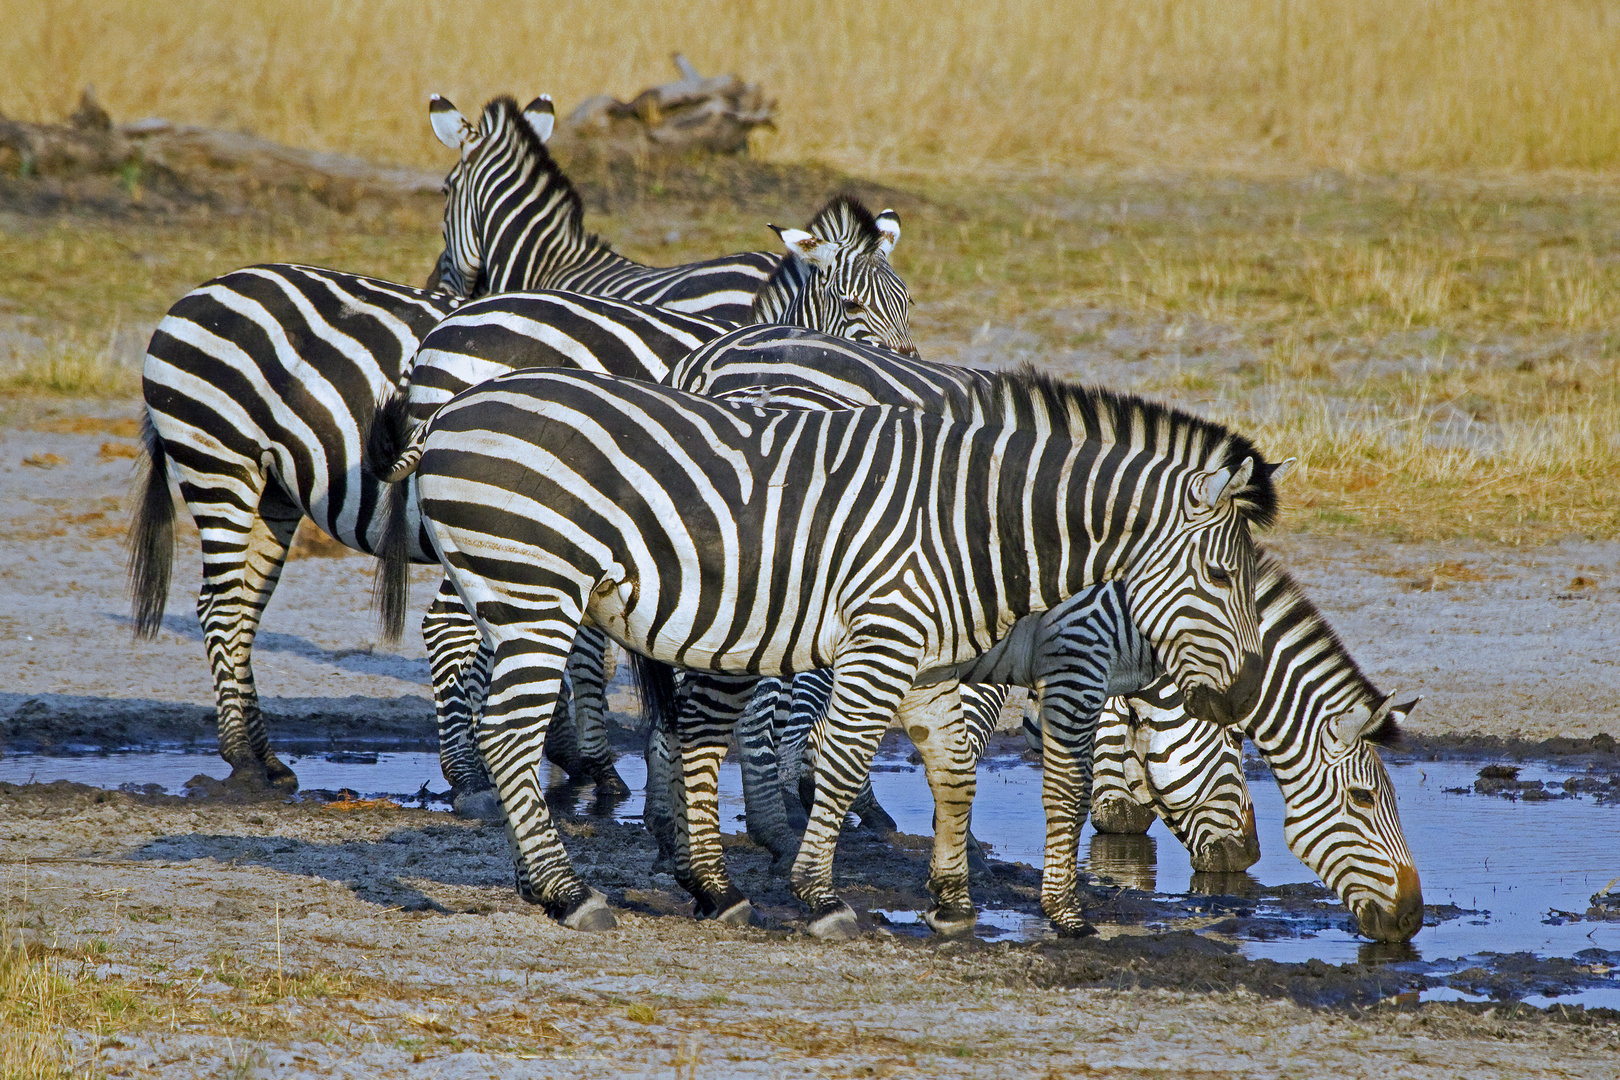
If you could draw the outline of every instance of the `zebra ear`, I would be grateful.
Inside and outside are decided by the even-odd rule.
[[[543,145],[548,141],[553,131],[555,122],[555,111],[552,99],[549,94],[542,94],[523,108],[523,116]]]
[[[1382,720],[1380,713],[1368,708],[1366,705],[1359,704],[1329,720],[1328,731],[1335,743],[1344,748],[1348,748],[1354,745],[1378,722]]]
[[[829,269],[833,264],[837,250],[837,245],[830,241],[823,240],[805,231],[791,228],[781,228],[771,225],[788,248],[789,253],[811,266],[823,270]]]
[[[1262,462],[1262,467],[1265,471],[1270,481],[1274,483],[1286,476],[1297,462],[1297,458],[1290,457],[1274,464]]]
[[[1223,469],[1205,476],[1201,491],[1195,486],[1195,501],[1202,503],[1203,507],[1213,509],[1235,498],[1247,485],[1253,474],[1255,458],[1247,458],[1236,470]]]
[[[880,256],[887,261],[900,236],[900,221],[897,213],[892,209],[885,209],[874,218],[880,237],[877,249]]]
[[[1397,747],[1403,744],[1405,733],[1401,725],[1412,710],[1422,699],[1420,695],[1404,702],[1396,703],[1399,691],[1386,695],[1374,712],[1361,737],[1369,742],[1388,747]]]
[[[477,131],[447,98],[435,94],[430,97],[429,111],[431,127],[435,134],[446,147],[459,152],[467,138]]]

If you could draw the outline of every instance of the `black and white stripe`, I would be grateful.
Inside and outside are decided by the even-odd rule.
[[[1206,716],[1246,712],[1258,673],[1251,586],[1255,554],[1248,528],[1274,513],[1269,473],[1246,440],[1224,428],[1150,403],[1052,382],[1029,373],[990,378],[978,408],[987,421],[952,423],[914,410],[771,411],[718,403],[673,390],[580,372],[532,371],[503,376],[456,398],[419,431],[389,479],[419,471],[418,496],[442,562],[495,654],[478,744],[500,790],[526,893],[573,926],[610,925],[611,915],[571,869],[551,822],[535,767],[576,630],[588,619],[631,650],[664,663],[728,673],[783,673],[832,666],[835,683],[817,770],[817,801],[791,877],[820,934],[844,935],[855,923],[830,884],[832,844],[877,743],[895,715],[918,739],[931,776],[966,749],[952,674],[985,654],[1014,624],[1104,580],[1123,580],[1137,621]],[[936,787],[935,918],[972,918],[962,847],[972,782],[964,790]],[[697,847],[713,830],[693,821],[691,862],[700,910],[726,917],[748,910],[715,851]],[[710,789],[726,741],[709,744],[681,730],[687,791]],[[935,685],[915,685],[926,670],[945,676]]]

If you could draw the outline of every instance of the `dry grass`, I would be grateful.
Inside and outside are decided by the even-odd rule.
[[[1620,22],[1608,6],[1583,0],[990,0],[921,5],[888,0],[843,5],[764,0],[685,0],[660,6],[656,15],[576,0],[529,6],[475,0],[451,6],[418,0],[307,3],[296,20],[269,0],[198,0],[178,5],[145,0],[5,0],[0,112],[30,118],[63,116],[84,84],[92,81],[117,117],[151,115],[253,130],[294,144],[353,150],[381,159],[441,163],[445,157],[426,131],[424,101],[429,92],[445,92],[466,106],[499,91],[553,93],[565,108],[601,90],[625,96],[672,75],[668,54],[683,49],[706,71],[734,70],[762,81],[781,101],[781,131],[763,141],[767,153],[787,161],[816,157],[864,170],[1067,165],[1094,159],[1197,166],[1297,162],[1359,167],[1606,168],[1620,162]]]

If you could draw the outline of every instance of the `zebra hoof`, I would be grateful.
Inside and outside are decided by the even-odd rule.
[[[736,927],[757,926],[763,925],[763,921],[756,913],[747,899],[742,899],[717,915],[713,921],[723,925]]]
[[[500,821],[504,819],[504,812],[497,793],[494,788],[487,788],[478,791],[454,794],[452,798],[452,807],[454,815],[465,819],[489,821]]]
[[[811,935],[819,939],[829,941],[851,941],[860,935],[860,928],[854,911],[841,902],[834,909],[819,917],[812,920],[808,928]]]
[[[631,793],[630,787],[623,779],[613,765],[608,765],[605,769],[597,772],[594,778],[596,785],[598,798],[607,797],[628,797]]]
[[[1073,919],[1060,922],[1054,921],[1054,927],[1058,937],[1064,939],[1078,939],[1097,935],[1098,931],[1089,921],[1082,916],[1078,916]]]
[[[299,787],[299,782],[295,772],[272,753],[265,762],[265,772],[269,785],[275,789],[291,793],[297,791]]]
[[[972,933],[976,925],[976,912],[971,909],[965,912],[953,911],[942,909],[936,909],[923,913],[922,918],[925,924],[938,935],[950,937]]]
[[[616,929],[619,921],[601,893],[591,890],[585,899],[561,920],[564,925],[572,929],[584,932],[598,932]]]

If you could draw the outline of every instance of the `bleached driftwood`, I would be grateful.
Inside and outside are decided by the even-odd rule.
[[[757,127],[772,126],[776,102],[767,98],[757,84],[747,83],[734,74],[704,78],[680,52],[671,57],[682,77],[674,82],[648,88],[627,103],[606,95],[596,95],[581,102],[560,125],[554,139],[559,147],[609,157],[639,158],[683,155],[692,152],[733,155],[746,153],[749,133]]]

